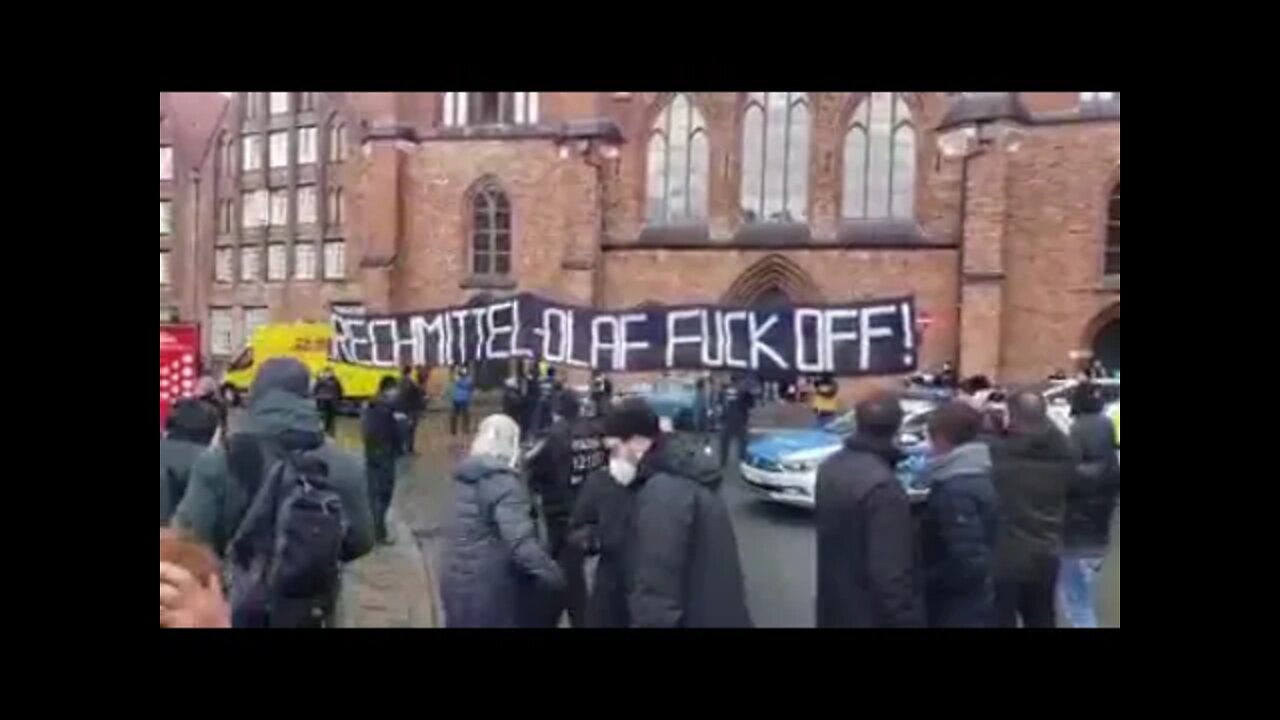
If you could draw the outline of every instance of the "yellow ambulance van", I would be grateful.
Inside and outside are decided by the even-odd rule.
[[[313,380],[326,367],[331,367],[341,384],[346,403],[358,405],[374,396],[382,377],[389,376],[399,378],[399,370],[372,368],[329,360],[329,353],[332,329],[327,323],[288,323],[268,324],[258,328],[248,344],[230,364],[223,378],[222,387],[223,396],[230,403],[237,404],[246,397],[258,370],[265,361],[277,357],[291,357],[297,359],[309,369]]]

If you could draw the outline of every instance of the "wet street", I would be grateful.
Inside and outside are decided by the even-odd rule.
[[[814,628],[815,600],[816,546],[812,512],[760,501],[741,483],[735,465],[727,474],[721,490],[734,522],[751,613],[757,628]],[[417,441],[418,455],[403,460],[393,503],[394,511],[409,530],[430,567],[438,568],[439,534],[453,500],[450,472],[469,447],[469,439],[449,437],[447,413],[431,412],[421,421]],[[358,419],[345,417],[339,421],[337,443],[357,453],[361,451]],[[1114,578],[1102,577],[1098,588],[1118,605],[1119,589],[1118,571]],[[477,421],[487,414],[478,407],[472,417]]]
[[[771,628],[804,628],[814,626],[815,551],[811,513],[758,501],[742,486],[735,470],[726,479],[722,492],[734,519],[747,588],[749,606],[757,626]],[[418,455],[403,462],[393,504],[400,517],[411,529],[425,553],[438,553],[436,539],[452,499],[452,487],[449,474],[457,458],[466,452],[468,444],[463,438],[450,438],[446,413],[431,412],[424,418],[418,433]],[[354,417],[339,420],[338,443],[354,451],[360,451],[359,424]],[[485,413],[475,412],[477,422]]]

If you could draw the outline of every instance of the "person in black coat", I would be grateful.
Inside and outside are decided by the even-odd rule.
[[[722,422],[719,446],[720,453],[719,457],[722,468],[728,466],[732,457],[731,448],[736,448],[739,454],[745,450],[750,414],[755,404],[755,396],[748,380],[742,377],[734,377],[722,390],[720,402],[722,409]]]
[[[585,612],[585,628],[626,628],[630,626],[625,571],[627,539],[635,492],[616,481],[605,466],[588,476],[579,492],[570,521],[570,538],[586,557],[598,557]]]
[[[371,508],[374,517],[375,535],[377,542],[385,544],[389,541],[386,524],[386,515],[393,497],[396,474],[396,461],[402,453],[402,432],[395,416],[400,403],[397,397],[398,381],[393,377],[385,375],[380,382],[378,394],[370,404],[365,413],[362,431]]]
[[[1068,491],[1064,542],[1067,549],[1101,553],[1107,546],[1108,530],[1113,509],[1120,491],[1120,472],[1113,422],[1103,414],[1104,404],[1097,387],[1089,382],[1074,388],[1071,403],[1071,414],[1073,419],[1070,429],[1070,437],[1080,457],[1073,482]]]
[[[518,378],[514,377],[510,377],[505,381],[502,398],[502,414],[512,418],[519,424],[522,416],[524,399],[523,395],[520,391],[520,382]]]
[[[403,431],[404,439],[402,446],[405,453],[410,454],[415,454],[415,438],[420,419],[426,408],[426,398],[424,389],[414,379],[411,367],[406,366],[403,370],[398,393],[398,411],[403,414],[405,418]]]
[[[991,474],[991,461],[988,446],[977,439],[982,425],[982,415],[965,402],[953,402],[939,408],[929,417],[928,430],[933,456],[921,473],[930,491],[921,523],[921,539],[927,618],[930,627],[993,627],[995,618],[994,611],[995,595],[993,573],[993,558],[998,529],[999,511]]]
[[[1024,627],[1051,628],[1056,625],[1054,597],[1061,557],[1067,490],[1076,473],[1075,453],[1069,440],[1048,418],[1044,399],[1035,392],[1019,392],[1011,396],[1008,403],[1009,425],[1004,435],[991,440],[993,477],[1002,512],[1002,521],[996,546],[995,567],[997,623],[1002,627],[1016,627],[1020,616]]]
[[[903,412],[897,396],[879,392],[855,406],[857,432],[847,440],[844,447],[819,467],[816,488],[817,565],[817,623],[819,627],[893,628],[924,626],[925,620],[917,587],[912,517],[905,489],[895,476],[894,468],[903,457],[893,442],[903,420]]]
[[[566,580],[565,607],[549,608],[545,625],[555,628],[562,610],[567,610],[573,627],[582,627],[585,621],[587,595],[582,548],[577,544],[569,542],[570,522],[579,490],[588,475],[604,467],[607,461],[600,424],[596,419],[578,417],[582,402],[574,391],[566,389],[557,394],[553,422],[539,450],[529,461],[529,486],[539,495],[546,524],[549,550],[562,569]]]
[[[700,443],[684,444],[662,434],[656,414],[643,400],[633,399],[615,406],[606,419],[604,434],[610,450],[610,475],[634,495],[625,547],[624,573],[630,627],[657,628],[751,627],[735,533],[727,506],[716,491],[721,474]]]
[[[339,404],[343,397],[344,390],[332,368],[326,367],[320,374],[315,383],[313,393],[317,407],[321,414],[323,420],[324,432],[330,436],[334,435],[336,417]]]

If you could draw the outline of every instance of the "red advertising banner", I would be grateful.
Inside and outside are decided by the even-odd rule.
[[[162,429],[174,402],[181,398],[193,396],[199,372],[199,330],[196,324],[161,324],[160,329],[160,425]]]

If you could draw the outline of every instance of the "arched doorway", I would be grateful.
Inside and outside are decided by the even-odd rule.
[[[1086,326],[1079,347],[1089,348],[1091,361],[1100,361],[1109,374],[1120,371],[1120,304],[1117,302],[1099,312]]]
[[[1103,325],[1094,336],[1092,350],[1094,359],[1101,362],[1108,372],[1113,373],[1120,372],[1120,319],[1116,317]]]

